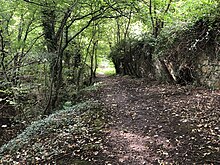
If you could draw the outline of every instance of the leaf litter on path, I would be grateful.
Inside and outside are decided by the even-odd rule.
[[[102,78],[103,86],[97,95],[106,108],[111,117],[107,135],[105,142],[105,149],[104,151],[106,164],[133,164],[135,165],[144,164],[220,164],[220,90],[213,91],[206,89],[185,86],[167,85],[152,83],[147,83],[142,79],[132,79],[125,77],[116,77],[114,78]]]
[[[14,164],[19,163],[24,164],[31,160],[31,164],[74,164],[81,165],[85,164],[98,165],[139,165],[190,164],[198,164],[215,165],[220,164],[220,90],[213,91],[208,89],[159,84],[154,82],[147,82],[143,79],[133,79],[126,77],[103,77],[98,80],[102,85],[94,91],[83,91],[88,93],[79,97],[79,101],[84,102],[90,100],[89,104],[84,104],[80,108],[83,112],[76,111],[73,109],[59,112],[44,120],[38,122],[29,127],[20,135],[7,144],[0,148],[0,153],[1,161],[5,161]],[[101,105],[101,109],[96,107],[97,104]]]

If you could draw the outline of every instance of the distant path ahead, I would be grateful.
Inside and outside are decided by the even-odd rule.
[[[101,77],[99,81],[104,85],[98,92],[97,96],[107,109],[109,114],[110,122],[109,127],[106,131],[107,135],[105,142],[105,148],[103,149],[104,159],[101,164],[144,165],[165,163],[186,164],[205,164],[220,164],[220,140],[219,136],[220,130],[220,95],[219,91],[212,91],[201,89],[192,89],[184,87],[180,87],[167,85],[158,85],[152,82],[148,84],[141,79],[133,79],[122,77],[105,78]]]

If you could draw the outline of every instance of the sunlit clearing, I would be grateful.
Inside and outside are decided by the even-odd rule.
[[[106,59],[103,59],[100,63],[98,68],[97,69],[97,74],[100,75],[107,76],[114,75],[115,73],[115,69],[113,63]]]
[[[143,35],[143,24],[139,21],[136,22],[132,24],[131,25],[131,35],[134,37],[139,37]]]

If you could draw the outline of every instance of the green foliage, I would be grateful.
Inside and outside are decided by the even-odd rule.
[[[16,162],[17,158],[21,159],[27,163],[31,163],[34,161],[52,161],[52,158],[67,152],[76,152],[76,158],[79,153],[82,154],[87,152],[91,150],[95,151],[94,150],[101,145],[100,137],[95,136],[100,133],[101,129],[103,126],[103,112],[100,108],[100,104],[89,102],[84,102],[86,103],[79,104],[75,106],[66,108],[60,111],[55,113],[44,119],[35,122],[25,129],[24,132],[19,135],[14,139],[0,148],[0,158],[1,162],[5,163],[9,163]],[[10,154],[10,158],[6,155]]]
[[[17,112],[23,112],[18,115],[25,117],[27,121],[29,117],[33,119],[35,115],[42,115],[43,111],[48,104],[50,96],[54,98],[57,93],[57,103],[51,105],[56,105],[55,109],[72,98],[76,98],[78,90],[90,84],[94,81],[95,72],[101,72],[105,74],[112,74],[114,70],[109,68],[102,69],[102,62],[109,56],[112,60],[116,69],[116,73],[123,74],[127,74],[138,77],[145,77],[147,73],[144,72],[152,65],[152,58],[157,59],[160,57],[168,56],[165,52],[182,39],[183,33],[192,28],[195,23],[208,17],[208,23],[207,27],[211,32],[216,27],[212,25],[219,16],[219,2],[216,0],[184,0],[172,1],[169,11],[165,12],[169,1],[159,0],[152,0],[152,6],[153,14],[150,16],[149,5],[150,1],[137,1],[139,0],[117,1],[89,0],[84,1],[64,0],[51,0],[41,1],[35,0],[29,1],[17,0],[2,0],[0,11],[0,50],[1,62],[0,66],[1,82],[1,95],[11,97],[6,99],[8,103],[12,103]],[[157,21],[164,24],[158,37],[152,36],[152,30]],[[197,40],[191,38],[189,45],[195,44]],[[54,12],[53,18],[48,12]],[[53,45],[53,51],[48,48]],[[2,96],[0,100],[6,100]],[[51,36],[47,37],[45,32]],[[44,28],[49,26],[52,29]],[[153,23],[151,18],[155,19]],[[207,36],[210,38],[214,36]]]
[[[101,84],[97,83],[94,83],[93,85],[86,87],[80,90],[80,92],[94,92],[95,94],[96,90],[98,90],[100,88]]]
[[[136,77],[143,77],[147,76],[145,72],[147,70],[148,64],[146,63],[151,63],[150,52],[151,49],[155,43],[153,38],[149,37],[144,38],[140,39],[135,39],[123,40],[112,48],[110,55],[110,57],[115,65],[116,71],[117,74],[130,75]]]
[[[161,35],[158,39],[158,45],[155,52],[156,59],[159,59],[160,62],[164,62],[167,68],[168,75],[172,75],[173,81],[182,85],[187,84],[201,85],[205,85],[211,87],[220,88],[218,83],[219,79],[218,75],[218,63],[220,55],[218,49],[218,42],[220,34],[219,31],[219,25],[220,23],[218,18],[208,17],[204,16],[204,17],[197,21],[194,26],[188,25],[188,28],[183,29],[175,31],[172,35],[169,33]],[[211,74],[215,72],[217,74]]]
[[[184,63],[193,63],[204,52],[212,54],[219,59],[219,30],[220,4],[218,0],[182,0],[174,1],[154,0],[150,1],[128,0],[109,1],[99,0],[46,0],[42,1],[34,0],[29,1],[19,0],[1,0],[0,17],[0,81],[0,105],[10,105],[11,109],[16,110],[15,114],[19,113],[18,117],[29,122],[39,119],[48,105],[52,105],[51,109],[53,110],[63,105],[64,110],[34,123],[15,139],[0,148],[1,158],[6,153],[12,154],[11,158],[17,161],[20,157],[30,159],[35,156],[35,160],[40,159],[44,161],[47,157],[50,161],[53,156],[64,152],[64,148],[57,148],[60,144],[56,139],[68,142],[71,134],[87,139],[92,138],[95,130],[99,130],[102,121],[99,117],[99,108],[88,103],[83,104],[72,107],[72,102],[83,92],[95,92],[100,85],[95,85],[84,88],[94,82],[95,72],[109,75],[115,72],[112,66],[102,67],[102,63],[109,56],[115,67],[117,74],[126,74],[137,77],[147,77],[154,61],[165,59],[177,64],[176,70]],[[95,148],[91,140],[87,143],[81,139],[84,150]],[[48,143],[43,139],[51,134],[56,138],[45,138]],[[64,139],[59,139],[61,135],[67,135]],[[44,159],[40,157],[42,153],[46,155]],[[55,149],[50,149],[51,143]],[[54,103],[50,98],[55,98]],[[64,147],[70,147],[65,143]],[[23,150],[26,146],[29,150]],[[169,2],[171,3],[166,12]],[[152,13],[149,12],[151,5]],[[91,128],[88,123],[95,127]],[[153,34],[158,30],[157,35]],[[19,157],[15,158],[18,152]]]
[[[105,76],[111,76],[115,75],[115,69],[113,65],[111,68],[98,68],[97,70],[97,74]]]
[[[172,48],[177,46],[183,41],[188,44],[184,46],[187,50],[181,53],[190,56],[191,52],[196,49],[201,50],[205,50],[200,48],[199,49],[200,44],[208,44],[208,42],[212,42],[213,38],[215,41],[213,42],[217,43],[218,33],[218,31],[219,21],[217,17],[209,17],[205,16],[198,20],[197,21],[193,26],[189,25],[180,30],[181,29],[174,29],[171,31],[165,30],[157,40],[156,55],[166,56],[163,51],[167,52],[167,49],[172,49]],[[217,37],[215,39],[214,35],[215,36]]]

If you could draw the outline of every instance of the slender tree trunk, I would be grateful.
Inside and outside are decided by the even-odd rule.
[[[95,62],[94,66],[93,77],[96,78],[96,71],[98,67],[98,56],[97,51],[97,47],[96,45],[95,54],[95,59],[94,64]],[[98,46],[98,42],[97,40],[97,44]]]
[[[5,62],[6,53],[4,49],[5,49],[5,47],[4,38],[2,34],[2,30],[0,28],[0,49],[1,53],[0,51],[1,55],[1,66],[4,77],[4,78],[8,83],[10,81],[6,71],[5,65],[4,61]]]
[[[95,41],[94,41],[92,49],[91,57],[90,66],[91,64],[90,71],[90,84],[94,83],[93,82],[93,80],[95,76],[93,75],[95,75],[95,71],[96,63],[95,65],[96,56],[95,58],[96,54],[95,56],[96,51],[97,43],[98,45],[98,40],[97,40]]]
[[[151,20],[152,30],[152,35],[155,40],[157,39],[160,34],[162,29],[163,29],[164,25],[164,20],[161,18],[160,17],[156,11],[157,11],[157,7],[156,4],[154,4],[152,0],[150,0],[149,3],[149,12]],[[146,58],[148,64],[149,72],[150,73],[153,75],[155,75],[155,72],[153,62],[153,55],[155,50],[155,46],[151,46],[149,50],[149,54]],[[173,0],[169,0],[169,1],[165,9],[164,10],[163,14],[165,15],[169,11],[172,1]]]
[[[46,41],[47,51],[48,49],[48,55],[51,56],[50,67],[50,84],[49,97],[47,105],[44,111],[44,114],[49,114],[57,107],[58,103],[58,98],[59,92],[62,82],[62,52],[59,51],[58,38],[56,35],[55,30],[55,19],[56,21],[55,9],[54,11],[52,7],[50,11],[50,9],[44,10],[42,12],[42,23],[44,32],[44,36]]]

